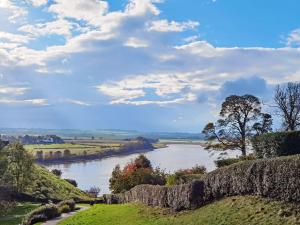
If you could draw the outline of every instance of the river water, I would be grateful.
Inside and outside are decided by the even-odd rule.
[[[239,155],[239,151],[228,151],[224,154],[216,151],[208,151],[199,145],[183,144],[170,144],[168,147],[154,150],[145,154],[155,168],[158,166],[168,172],[173,172],[179,169],[185,169],[190,168],[198,164],[206,167],[209,172],[215,169],[214,161],[220,157],[224,158],[229,157],[235,157]],[[47,168],[51,170],[54,169],[60,169],[62,172],[62,178],[76,179],[79,189],[86,190],[93,186],[99,187],[101,190],[101,194],[110,193],[109,188],[109,179],[113,169],[118,163],[122,167],[135,158],[138,154],[133,154],[128,156],[122,156],[107,158],[100,160],[96,160],[84,162],[64,164],[48,165]]]

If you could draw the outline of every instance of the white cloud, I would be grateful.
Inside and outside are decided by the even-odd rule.
[[[26,87],[16,87],[4,86],[0,86],[0,94],[4,94],[17,95],[22,95],[30,89]]]
[[[77,20],[82,20],[87,22],[91,24],[97,24],[97,20],[99,20],[103,14],[104,15],[108,10],[108,4],[106,1],[96,0],[71,0],[73,1],[67,0],[54,0],[54,4],[51,5],[48,10],[51,12],[58,14],[60,17],[67,18],[73,18]]]
[[[40,23],[32,25],[28,24],[20,27],[19,30],[20,31],[27,33],[35,37],[44,36],[45,36],[53,34],[61,35],[67,37],[71,37],[71,33],[72,25],[69,21],[63,19],[59,19],[54,21],[44,23]]]
[[[91,106],[91,104],[87,102],[79,100],[71,99],[66,99],[62,101],[65,101],[63,102],[71,103],[76,105],[85,106]]]
[[[113,82],[108,84],[100,85],[96,88],[103,94],[112,98],[111,104],[128,104],[139,105],[154,104],[163,105],[188,102],[197,100],[196,93],[200,91],[212,91],[217,90],[220,86],[208,83],[205,78],[205,71],[194,71],[196,72],[184,73],[162,74],[153,74],[134,76],[122,80],[117,82]],[[146,90],[152,89],[155,94],[162,99],[153,101],[145,100],[137,100],[135,99],[147,96],[145,90]]]
[[[22,100],[12,99],[4,98],[0,98],[0,105],[1,103],[4,104],[9,104],[16,105],[23,104],[21,105],[25,104],[41,106],[44,106],[49,105],[47,100],[45,99],[26,99]]]
[[[23,18],[24,17],[28,14],[27,10],[15,4],[15,2],[11,0],[0,0],[0,8],[4,9],[10,12],[11,16],[9,16],[8,20],[13,23],[16,23],[19,18]]]
[[[34,6],[35,7],[40,7],[47,4],[48,0],[25,0]]]
[[[149,31],[166,32],[182,32],[189,29],[194,29],[200,25],[199,22],[194,21],[182,22],[170,21],[170,22],[166,20],[155,20],[157,21],[152,21],[149,25],[148,29]]]
[[[128,39],[124,44],[126,46],[136,48],[144,48],[148,47],[148,43],[146,41],[136,38],[132,37]]]
[[[0,31],[0,40],[3,41],[11,43],[19,43],[17,44],[24,43],[28,43],[30,39],[28,36],[16,34],[11,33],[7,32]]]
[[[287,44],[288,46],[292,46],[295,45],[300,46],[300,28],[298,29],[296,29],[292,31],[289,35],[287,39]]]

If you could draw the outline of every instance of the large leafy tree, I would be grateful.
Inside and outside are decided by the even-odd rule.
[[[223,102],[220,113],[220,119],[215,123],[208,123],[203,130],[203,132],[208,139],[209,143],[208,147],[211,148],[234,149],[238,149],[242,151],[242,155],[246,156],[246,150],[248,141],[247,137],[251,136],[255,130],[260,130],[260,132],[268,132],[271,128],[271,116],[267,114],[261,114],[261,104],[260,100],[256,97],[252,95],[245,95],[241,96],[235,95],[231,95]],[[263,117],[262,122],[259,122],[259,119]]]
[[[291,82],[284,85],[278,85],[275,93],[274,100],[277,110],[283,121],[283,126],[285,130],[293,131],[300,127],[300,83],[293,83]]]

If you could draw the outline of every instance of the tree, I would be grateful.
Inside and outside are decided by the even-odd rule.
[[[277,86],[274,98],[275,106],[278,110],[279,115],[282,117],[284,129],[288,131],[293,131],[297,129],[299,127],[300,123],[300,83],[293,83],[291,82],[284,85],[279,85]]]
[[[135,186],[141,184],[164,185],[166,181],[166,177],[164,173],[158,168],[154,169],[152,168],[151,163],[144,155],[140,155],[133,161],[129,163],[122,170],[118,164],[113,170],[112,175],[109,181],[110,183],[110,188],[113,193],[118,193],[123,192],[129,190]]]
[[[270,114],[265,113],[261,113],[261,120],[263,121],[254,123],[253,128],[255,130],[256,134],[256,136],[264,134],[272,131],[272,126],[273,122],[272,117]]]
[[[221,119],[218,120],[217,123],[208,123],[205,127],[202,132],[206,135],[209,143],[208,148],[221,148],[225,150],[228,149],[238,149],[242,151],[242,155],[246,156],[247,138],[253,134],[254,129],[253,125],[259,118],[263,117],[264,114],[261,113],[261,104],[260,100],[256,97],[252,95],[242,95],[244,96],[230,95],[222,104],[220,115]],[[268,120],[263,120],[266,124],[257,123],[256,127],[264,127],[265,130],[270,124],[270,117]],[[266,119],[269,117],[266,115]]]
[[[19,143],[16,143],[9,146],[8,149],[7,164],[8,164],[6,173],[8,177],[10,177],[11,182],[13,186],[17,192],[21,192],[25,190],[26,186],[30,183],[33,167],[33,161],[31,155],[24,149],[23,145]]]

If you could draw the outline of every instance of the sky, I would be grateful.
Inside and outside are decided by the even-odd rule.
[[[300,81],[300,7],[299,0],[108,0],[0,0],[0,127],[11,128],[91,129],[117,129],[147,131],[201,132],[206,123],[217,119],[221,103],[229,94],[252,94],[258,97],[267,105],[271,104],[275,85],[291,81],[295,82]],[[272,110],[265,105],[264,111]]]

